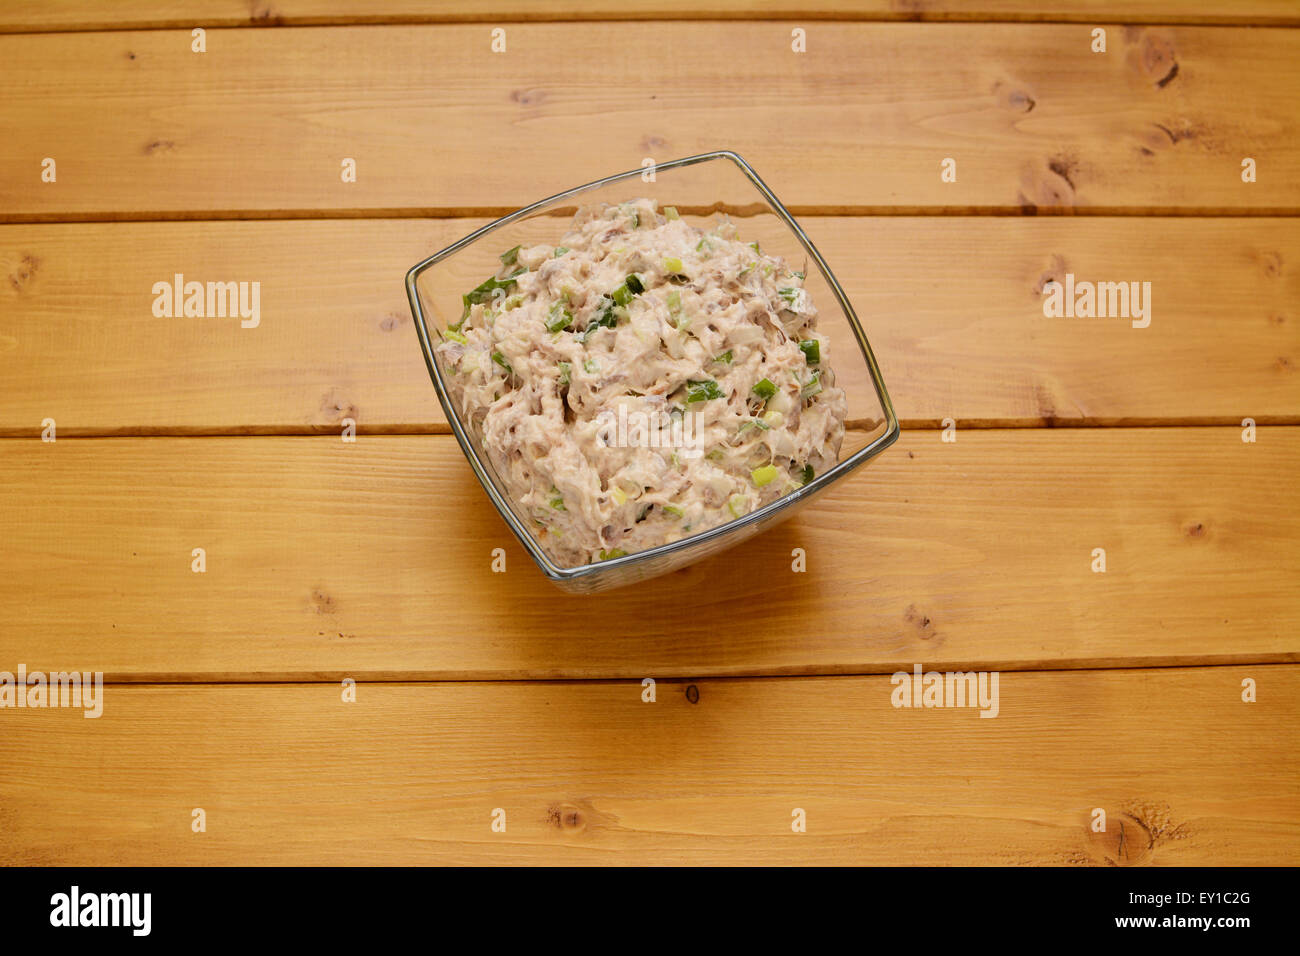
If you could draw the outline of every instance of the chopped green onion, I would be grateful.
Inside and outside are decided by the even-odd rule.
[[[774,396],[778,390],[777,386],[766,378],[764,378],[754,385],[752,390],[754,394],[765,401]]]
[[[548,332],[557,332],[567,327],[573,321],[573,315],[569,310],[557,303],[551,306],[546,323],[546,328]]]
[[[799,347],[805,355],[808,364],[818,364],[820,360],[819,340],[804,340],[799,343]]]
[[[554,257],[558,258],[559,257],[570,251],[568,247],[558,246],[554,248]]]
[[[456,329],[449,328],[445,333],[445,337],[450,340],[462,344],[467,344],[468,341],[466,337]]]
[[[734,517],[740,517],[748,512],[749,508],[748,498],[744,495],[738,494],[733,494],[728,501],[728,509]]]
[[[515,284],[516,277],[528,271],[525,267],[520,267],[502,280],[495,277],[489,278],[463,297],[463,302],[467,310],[469,305],[476,304],[482,304],[491,300],[498,289],[506,290]]]
[[[713,362],[723,364],[731,364],[734,359],[733,351],[730,349],[714,357]]]
[[[503,311],[510,311],[523,305],[523,296],[519,295],[514,295],[507,298],[503,306]]]
[[[607,300],[607,304],[599,317],[591,322],[578,336],[579,340],[584,343],[600,328],[605,327],[611,328],[617,326],[618,316],[614,303]]]
[[[583,367],[586,372],[593,374],[597,373],[599,370],[599,365],[593,360],[588,359],[583,361]]]
[[[674,206],[666,206],[663,211],[667,220],[671,221],[680,219],[678,211]]]
[[[603,561],[627,556],[627,552],[619,547],[611,550],[602,549],[599,553],[598,560]]]
[[[688,404],[708,400],[723,398],[724,394],[720,389],[716,381],[707,379],[687,382],[687,396],[686,400]]]
[[[748,243],[748,244],[756,253],[761,254],[759,243],[756,241]]]
[[[494,362],[500,366],[509,374],[513,375],[513,369],[502,353],[498,351],[493,353],[491,357],[493,362]]]
[[[550,507],[559,511],[567,511],[562,495],[553,484],[550,489],[551,498],[549,502]]]
[[[675,326],[678,325],[678,320],[681,314],[682,306],[680,293],[676,290],[671,290],[667,296],[667,305]]]
[[[772,465],[766,465],[751,471],[751,478],[756,487],[764,487],[775,479],[778,473],[776,467]]]
[[[737,274],[737,279],[742,278],[750,272],[754,267],[755,263],[751,263],[742,270]]]
[[[518,256],[521,246],[517,244],[515,247],[499,255],[499,257],[503,265],[513,265],[517,263]]]
[[[569,362],[561,361],[557,363],[560,373],[558,383],[561,386],[568,386],[571,381],[571,365]]]
[[[750,418],[742,422],[738,430],[738,434],[743,434],[749,430],[759,430],[763,431],[770,430],[771,426],[768,422],[757,418]]]
[[[792,287],[778,289],[778,294],[780,298],[791,304],[797,301],[801,290]]]
[[[626,306],[633,297],[645,291],[644,283],[638,275],[634,273],[628,275],[622,284],[613,290],[609,295],[619,306]]]
[[[712,243],[709,242],[707,237],[702,237],[697,244],[696,249],[697,252],[712,251]]]
[[[815,474],[812,464],[806,464],[801,472],[802,484],[807,485],[813,481]]]
[[[676,257],[667,257],[663,263],[665,271],[671,274],[678,274],[683,271],[684,267],[681,259]]]
[[[682,509],[672,505],[663,505],[662,510],[666,513],[676,518],[680,518],[684,515]]]
[[[806,276],[805,272],[801,271],[792,271],[791,275],[801,280],[805,280]]]
[[[801,391],[802,397],[810,397],[819,394],[823,389],[820,380],[820,372],[816,372],[812,377],[807,384],[804,385]]]
[[[713,448],[704,456],[708,459],[717,461],[721,460],[725,457],[724,452],[719,448]]]

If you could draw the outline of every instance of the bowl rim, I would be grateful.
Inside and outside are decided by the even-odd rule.
[[[516,210],[485,225],[411,267],[406,274],[405,287],[426,365],[446,418],[478,480],[505,521],[545,575],[554,581],[568,582],[645,562],[711,541],[760,522],[811,497],[893,444],[899,436],[900,426],[875,357],[859,319],[835,275],[797,221],[741,155],[726,148],[622,172],[566,190]],[[868,367],[877,397],[884,414],[886,429],[880,436],[806,485],[750,513],[723,524],[675,541],[620,557],[567,568],[555,563],[515,514],[496,487],[453,404],[434,355],[434,348],[416,285],[421,273],[488,234],[568,197],[650,172],[694,165],[715,160],[729,160],[746,176],[821,269],[854,335]]]

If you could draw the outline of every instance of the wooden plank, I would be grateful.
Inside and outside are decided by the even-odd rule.
[[[963,426],[1069,424],[1294,422],[1300,417],[1300,269],[1300,235],[1288,219],[808,218],[804,223],[862,315],[899,414],[907,425],[934,425],[951,416]],[[414,336],[401,278],[410,265],[479,226],[482,220],[325,221],[7,225],[0,229],[0,332],[0,435],[36,435],[46,417],[56,420],[59,435],[337,432],[342,418],[352,417],[363,432],[447,430]],[[1045,319],[1041,285],[1068,272],[1080,279],[1151,282],[1151,323],[1141,330],[1122,319]],[[261,282],[261,315],[258,327],[243,330],[238,319],[157,318],[151,312],[154,282],[171,282],[177,271],[197,280]],[[850,395],[872,395],[860,365],[837,363]],[[481,279],[471,265],[453,270],[467,289]]]
[[[937,432],[911,432],[864,471],[841,483],[796,519],[736,550],[643,585],[590,597],[562,595],[536,570],[488,503],[450,436],[378,436],[347,444],[336,438],[262,438],[6,440],[0,443],[0,605],[7,609],[0,659],[44,670],[102,670],[113,680],[563,678],[889,672],[916,662],[1009,669],[1300,660],[1299,513],[1285,506],[1300,470],[1300,428],[1263,428],[1252,445],[1232,429],[958,431],[956,443],[943,443]],[[491,573],[492,550],[505,548],[507,572]],[[190,570],[194,548],[206,549],[206,572]],[[807,573],[792,572],[794,548],[805,549]],[[1096,547],[1106,549],[1106,572],[1092,572]]]
[[[1240,0],[1208,10],[1199,0],[916,0],[818,0],[808,3],[756,0],[619,0],[567,0],[563,3],[444,0],[288,0],[250,4],[247,0],[210,0],[182,3],[172,0],[119,0],[109,13],[93,0],[47,0],[39,5],[12,5],[0,10],[0,31],[89,30],[202,26],[210,27],[364,23],[600,19],[659,19],[759,18],[905,20],[988,20],[1077,22],[1283,24],[1300,22],[1293,0]]]
[[[998,717],[982,720],[974,709],[894,709],[890,677],[696,681],[690,685],[662,681],[654,704],[642,703],[639,683],[359,685],[355,703],[343,703],[337,684],[105,688],[103,716],[93,722],[72,711],[6,710],[0,744],[0,864],[134,865],[528,863],[1243,865],[1300,864],[1300,667],[1252,667],[1001,674]],[[1258,703],[1242,703],[1242,680],[1257,682]],[[791,832],[794,808],[806,812],[807,833]],[[206,832],[192,832],[193,809],[205,811]],[[1091,831],[1097,807],[1105,812],[1105,833]],[[505,833],[490,830],[497,809],[505,811]]]
[[[784,200],[800,211],[1235,211],[1300,212],[1300,34],[1293,30],[1186,27],[1112,28],[1106,55],[1090,53],[1088,31],[1077,25],[853,23],[808,25],[808,53],[792,53],[790,22],[513,24],[504,54],[492,54],[488,25],[392,26],[213,31],[204,54],[194,54],[186,30],[0,37],[0,56],[15,94],[0,104],[0,212],[8,219],[256,216],[504,211],[604,174],[726,146],[744,153]],[[662,51],[662,55],[572,58],[573,49]],[[1258,161],[1259,182],[1241,182],[1242,157]],[[339,181],[345,156],[358,163],[357,183]],[[45,156],[57,160],[57,183],[39,179]],[[940,162],[957,160],[957,182],[941,183]]]

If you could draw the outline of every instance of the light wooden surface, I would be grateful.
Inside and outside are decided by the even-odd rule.
[[[192,53],[188,31],[0,35],[0,56],[12,86],[23,91],[0,105],[0,209],[7,218],[120,218],[507,211],[617,170],[726,147],[744,154],[786,203],[799,212],[890,210],[1300,212],[1300,33],[1277,28],[1151,27],[1112,30],[1107,54],[1092,54],[1088,30],[1072,25],[905,23],[810,24],[809,53],[793,53],[789,24],[740,22],[710,26],[687,22],[531,24],[508,30],[506,53],[490,53],[491,31],[481,24],[213,31],[205,54]],[[574,59],[573,49],[610,49],[658,54]],[[1253,185],[1241,181],[1242,157],[1255,158],[1260,174]],[[43,157],[57,160],[57,183],[39,181]],[[957,181],[942,183],[939,164],[947,157],[957,161]],[[340,182],[344,157],[357,160],[357,183]],[[725,31],[727,56],[719,58],[719,30]]]
[[[1300,864],[1300,520],[1291,504],[1300,470],[1300,247],[1300,12],[1284,0],[1207,5],[1186,0],[819,0],[813,5],[584,0],[561,5],[334,0],[131,0],[114,6],[62,0],[0,8],[0,222],[0,670],[105,670],[105,714],[0,708],[0,864],[475,863]],[[738,149],[803,220],[860,311],[907,431],[896,446],[789,523],[736,551],[641,588],[585,599],[561,595],[533,568],[477,487],[443,421],[417,350],[401,282],[407,267],[496,214],[593,177],[722,146]],[[1152,324],[1042,318],[1041,284],[1068,272],[1091,280],[1152,282]],[[1000,671],[1000,712],[893,709],[889,673],[914,666]],[[175,275],[263,283],[262,323],[153,318],[151,287]],[[208,27],[206,54],[190,53],[190,27]],[[488,52],[493,26],[507,28],[508,53]],[[626,55],[575,60],[573,49],[628,50]],[[1108,52],[1089,52],[1092,27],[1106,27]],[[358,183],[340,182],[341,158],[358,160]],[[657,703],[641,703],[644,677],[659,679]],[[340,700],[341,679],[360,680],[355,704]],[[57,159],[58,182],[40,182],[42,158]],[[808,811],[808,833],[790,832],[793,808]],[[807,54],[790,52],[793,28],[807,29]],[[940,182],[942,158],[957,159],[957,182]],[[1257,160],[1258,182],[1241,182],[1242,158]],[[358,441],[340,441],[344,417],[358,420]],[[792,549],[805,549],[808,573],[790,571]],[[193,808],[207,810],[207,833],[191,832]],[[489,570],[494,547],[505,548],[507,572]],[[957,442],[940,440],[943,419],[957,419]]]
[[[1200,0],[809,0],[610,0],[567,0],[561,5],[515,0],[494,3],[481,0],[191,0],[117,0],[110,9],[88,0],[45,0],[40,5],[14,4],[0,9],[0,31],[19,31],[216,26],[272,26],[312,24],[598,19],[634,19],[793,18],[797,20],[853,19],[884,20],[1011,20],[1073,22],[1293,24],[1300,20],[1293,0],[1236,0],[1219,8],[1209,8]]]
[[[355,703],[342,703],[338,684],[106,688],[102,718],[23,711],[8,716],[18,732],[0,735],[0,820],[7,824],[0,862],[97,864],[496,863],[790,864],[797,863],[1122,865],[1295,864],[1300,831],[1300,751],[1284,744],[1300,730],[1300,667],[1249,667],[1002,674],[997,718],[981,719],[976,709],[895,709],[889,676],[658,683],[655,703],[643,703],[641,682],[360,684]],[[1241,702],[1244,678],[1257,682],[1258,703]],[[790,829],[795,808],[806,812],[807,832]],[[206,832],[191,830],[196,807],[206,813]],[[491,831],[492,814],[504,810],[506,832]],[[1096,809],[1105,811],[1105,833],[1091,829]]]
[[[1283,507],[1300,472],[1300,437],[1289,428],[1261,429],[1256,444],[1244,444],[1238,428],[966,431],[944,444],[938,432],[907,432],[896,447],[800,516],[743,548],[642,586],[593,597],[565,596],[544,579],[489,505],[451,436],[377,436],[349,444],[333,437],[0,441],[0,488],[21,507],[0,514],[0,598],[10,625],[0,631],[0,661],[26,661],[31,668],[103,670],[114,679],[561,678],[882,672],[920,660],[987,669],[1298,660],[1300,513]],[[806,551],[808,572],[791,572],[794,548]],[[195,547],[206,549],[207,571],[190,570]],[[506,573],[490,570],[497,547],[506,549]],[[1106,550],[1106,572],[1091,571],[1097,547]]]
[[[968,425],[1238,423],[1295,422],[1300,403],[1300,230],[1284,219],[827,218],[803,221],[862,316],[903,424],[937,426],[947,417]],[[411,265],[480,226],[483,220],[362,220],[350,221],[0,225],[0,424],[0,434],[34,436],[46,417],[56,420],[59,435],[338,431],[341,419],[351,416],[363,432],[447,430],[414,335],[401,277]],[[202,281],[242,278],[261,282],[262,318],[257,329],[240,329],[238,320],[154,318],[151,288],[179,271]],[[1069,274],[1091,281],[1108,278],[1151,282],[1151,324],[1142,330],[1121,319],[1044,319],[1042,284]],[[846,388],[869,394],[870,385],[860,364],[840,365]],[[482,279],[466,273],[465,289]]]

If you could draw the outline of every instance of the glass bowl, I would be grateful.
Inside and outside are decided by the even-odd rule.
[[[900,429],[877,364],[859,320],[835,276],[803,230],[752,168],[737,153],[721,150],[622,173],[559,193],[490,223],[409,269],[406,288],[420,345],[441,405],[468,461],[491,501],[542,571],[566,592],[591,593],[635,583],[676,569],[729,548],[786,519],[830,486],[895,442]],[[518,245],[557,244],[580,207],[599,202],[617,203],[637,198],[650,198],[675,207],[684,220],[705,227],[723,213],[736,223],[745,241],[757,240],[765,254],[780,256],[792,265],[805,262],[805,286],[818,310],[817,330],[829,338],[828,361],[848,399],[846,429],[838,464],[808,484],[742,517],[668,544],[595,563],[567,567],[558,565],[530,532],[528,518],[515,507],[490,462],[452,403],[435,347],[447,326],[461,319],[463,293],[500,269],[500,253]]]

